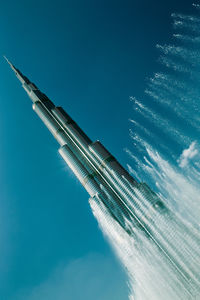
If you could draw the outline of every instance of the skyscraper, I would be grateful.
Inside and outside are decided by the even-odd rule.
[[[130,175],[101,143],[100,141],[92,142],[90,139],[63,109],[62,107],[56,107],[48,97],[43,93],[25,76],[5,58],[21,83],[33,103],[32,107],[60,145],[59,152],[62,157],[91,197],[97,200],[103,201],[104,205],[108,208],[113,216],[122,227],[129,231],[123,220],[123,215],[132,216],[143,230],[148,232],[147,227],[137,215],[130,206],[130,203],[139,208],[139,203],[134,203],[134,188],[145,194],[151,194],[150,201],[152,209],[159,209],[164,210],[164,205],[159,199],[148,187],[145,183],[138,183]]]
[[[152,226],[155,217],[168,215],[170,217],[170,212],[166,206],[154,192],[144,183],[139,183],[133,178],[129,174],[103,145],[98,141],[92,142],[90,139],[63,109],[54,105],[50,99],[43,93],[25,76],[5,58],[21,83],[24,89],[32,101],[32,107],[60,145],[59,152],[69,167],[89,194],[90,200],[104,205],[112,216],[123,229],[130,235],[134,235],[134,227],[141,231],[146,236],[153,241],[176,269],[186,280],[188,276],[180,264],[174,258],[161,233]]]

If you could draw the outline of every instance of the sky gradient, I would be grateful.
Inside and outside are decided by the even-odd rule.
[[[1,246],[0,265],[0,299],[5,300],[79,299],[96,300],[124,300],[128,298],[128,288],[126,284],[126,276],[100,231],[89,207],[87,194],[66,166],[57,152],[58,146],[56,142],[31,108],[31,102],[2,57],[1,64],[0,101],[0,134],[2,142],[0,146],[0,192],[0,242]],[[62,106],[89,136],[93,140],[98,139],[125,165],[129,159],[123,149],[131,144],[128,119],[131,115],[130,96],[143,97],[146,81],[158,68],[163,68],[157,64],[158,51],[154,45],[169,43],[172,30],[170,14],[174,12],[190,13],[192,1],[183,4],[183,1],[79,1],[34,1],[8,1],[1,4],[0,17],[1,53],[5,55],[57,105]]]

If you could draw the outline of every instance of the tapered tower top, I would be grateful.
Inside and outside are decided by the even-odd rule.
[[[17,77],[23,85],[25,83],[28,84],[30,83],[29,79],[25,76],[11,63],[6,56],[3,56],[4,58],[10,66],[12,70],[13,70]]]
[[[8,59],[6,56],[3,56],[4,58],[13,70],[14,71],[16,72],[16,69],[13,65]]]

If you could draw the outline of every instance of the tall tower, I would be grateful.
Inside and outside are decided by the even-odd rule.
[[[138,226],[142,228],[147,234],[150,234],[150,229],[148,229],[148,225],[144,223],[140,217],[143,213],[137,200],[134,190],[138,190],[149,197],[149,205],[154,209],[163,209],[164,207],[159,198],[150,190],[146,184],[136,182],[103,145],[98,141],[92,142],[90,139],[62,108],[55,106],[49,98],[37,88],[38,87],[25,76],[5,57],[4,57],[16,75],[28,95],[32,101],[32,106],[34,110],[46,126],[60,145],[59,152],[62,157],[91,197],[96,201],[102,201],[107,208],[118,223],[131,235],[131,231],[124,219],[134,219]],[[135,211],[133,209],[134,205]]]
[[[191,274],[184,267],[184,263],[179,259],[175,253],[174,246],[167,235],[166,239],[159,229],[159,220],[166,220],[166,226],[168,226],[172,216],[171,212],[155,193],[144,183],[139,183],[133,178],[129,174],[103,145],[98,141],[92,142],[90,139],[63,109],[54,105],[50,99],[43,93],[26,77],[5,58],[21,83],[24,89],[32,101],[32,105],[33,109],[49,130],[60,145],[59,152],[62,157],[88,193],[90,197],[90,201],[94,201],[98,204],[103,204],[115,220],[130,236],[134,235],[134,229],[141,230],[142,233],[155,244],[185,281],[190,284],[191,282]]]
[[[151,236],[150,230],[144,220],[144,213],[141,209],[135,194],[136,190],[149,199],[149,207],[153,210],[159,210],[164,211],[167,209],[157,196],[149,188],[145,183],[139,183],[127,172],[104,146],[98,141],[92,142],[89,138],[65,111],[62,107],[55,106],[51,100],[43,93],[4,56],[4,57],[21,83],[24,89],[32,101],[32,107],[60,145],[59,152],[62,157],[91,197],[96,201],[102,201],[107,208],[118,223],[131,235],[131,231],[124,219],[130,218],[135,220],[136,224],[144,230],[147,234]]]
[[[90,197],[90,201],[94,201],[98,203],[103,203],[113,217],[122,227],[128,234],[133,235],[133,225],[143,231],[148,237],[152,239],[161,250],[167,255],[165,251],[157,241],[150,229],[149,222],[157,212],[164,214],[168,211],[166,207],[156,194],[144,183],[139,183],[131,176],[102,144],[98,141],[92,142],[90,139],[64,110],[62,107],[58,107],[25,76],[5,57],[4,57],[21,83],[24,89],[32,101],[32,107],[60,145],[59,152],[62,157],[88,193]],[[145,201],[145,205],[141,202]]]

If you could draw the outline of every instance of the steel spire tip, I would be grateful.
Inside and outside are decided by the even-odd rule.
[[[4,58],[10,66],[12,70],[16,73],[19,71],[15,68],[15,67],[8,59],[4,54],[3,56]]]
[[[4,58],[11,67],[13,65],[11,63],[5,55],[3,55]]]
[[[8,58],[4,55],[3,54],[3,58],[9,63],[9,62]]]
[[[15,74],[22,84],[27,83],[25,84],[30,84],[30,82],[27,77],[23,75],[20,71],[20,70],[17,69],[8,59],[4,54],[3,56],[4,58],[10,66],[12,70],[13,70]]]

